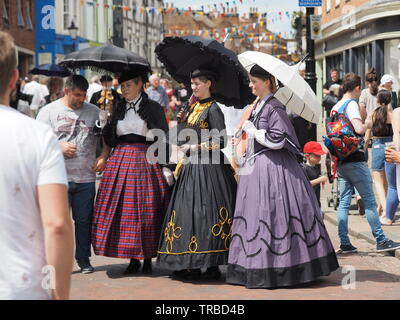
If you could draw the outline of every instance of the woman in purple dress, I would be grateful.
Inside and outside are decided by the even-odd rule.
[[[247,145],[239,176],[236,204],[232,230],[232,238],[229,254],[227,275],[226,279],[228,283],[243,285],[249,288],[270,288],[291,286],[312,281],[321,276],[326,276],[338,268],[337,258],[325,227],[316,196],[301,166],[302,156],[295,133],[286,112],[286,108],[272,95],[276,91],[275,78],[256,64],[250,71],[250,85],[255,95],[259,97],[259,102],[254,108],[248,120],[244,122],[242,129],[247,134]]]

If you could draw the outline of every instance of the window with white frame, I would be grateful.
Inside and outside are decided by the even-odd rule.
[[[326,12],[329,12],[331,9],[331,0],[327,0],[326,3]]]
[[[341,0],[335,0],[335,7],[339,7],[341,3]]]
[[[70,24],[70,1],[68,0],[63,0],[63,8],[64,30],[67,30],[69,28]]]
[[[21,0],[17,0],[17,25],[20,27],[24,27],[25,25],[23,17],[22,9]]]

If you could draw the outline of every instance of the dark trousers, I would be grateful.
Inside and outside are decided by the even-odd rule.
[[[75,259],[78,260],[89,258],[91,255],[91,231],[95,194],[95,182],[87,183],[81,183],[69,182],[69,189],[68,193],[69,199],[69,205],[72,210],[72,214],[75,225],[75,242],[76,246],[75,255]]]

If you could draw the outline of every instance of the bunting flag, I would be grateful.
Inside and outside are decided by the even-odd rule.
[[[238,2],[235,0],[228,1],[224,3],[220,3],[220,5],[222,12],[218,10],[218,6],[216,3],[212,5],[198,5],[194,7],[180,8],[176,8],[171,4],[166,3],[166,6],[162,7],[150,7],[138,6],[140,7],[121,5],[117,5],[101,4],[94,0],[80,0],[80,5],[82,6],[86,5],[90,6],[94,6],[98,8],[101,6],[107,9],[111,8],[113,10],[121,9],[126,12],[133,11],[134,13],[139,12],[142,14],[147,11],[150,14],[162,14],[166,15],[168,14],[172,15],[177,14],[179,15],[184,14],[189,15],[189,14],[202,16],[206,15],[215,14],[227,17],[234,16],[238,17],[237,8]],[[276,10],[268,10],[268,13],[256,12],[250,8],[251,12],[242,14],[243,18],[254,16],[262,18],[266,18],[268,14],[272,22],[280,20],[285,16],[289,19],[293,16],[293,12]],[[252,1],[250,0],[239,0],[240,4]],[[204,11],[207,6],[208,12]]]
[[[250,8],[250,12],[245,12],[239,16],[244,19],[257,18],[257,22],[253,22],[248,24],[219,29],[187,30],[176,29],[174,30],[166,30],[166,36],[174,36],[197,35],[207,37],[212,37],[218,40],[223,40],[227,34],[234,34],[240,37],[242,43],[247,41],[252,42],[275,41],[276,39],[291,38],[295,37],[295,31],[274,33],[267,29],[267,27],[283,20],[292,18],[294,11],[270,10],[267,12],[257,12],[255,8]],[[254,2],[250,0],[234,0],[211,4],[191,6],[186,8],[175,8],[172,3],[165,3],[165,6],[161,7],[128,6],[124,5],[101,4],[93,0],[80,0],[80,6],[88,5],[99,8],[101,6],[107,9],[115,10],[119,9],[125,12],[132,12],[133,15],[139,14],[158,15],[165,15],[205,16],[214,18],[227,17],[239,17],[237,7],[244,4]]]

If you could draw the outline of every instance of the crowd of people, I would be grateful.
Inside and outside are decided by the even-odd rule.
[[[207,65],[192,69],[190,88],[182,82],[176,90],[167,79],[134,70],[123,70],[117,79],[107,75],[91,78],[91,85],[82,75],[72,75],[65,80],[50,77],[46,91],[35,76],[29,84],[17,83],[14,39],[0,31],[0,145],[9,152],[0,155],[0,161],[7,170],[0,170],[0,193],[4,204],[0,213],[0,252],[9,259],[0,268],[0,299],[68,299],[73,255],[82,273],[95,272],[90,260],[92,246],[94,254],[130,260],[124,274],[152,273],[152,259],[156,257],[158,266],[171,272],[171,277],[180,280],[217,279],[221,278],[220,265],[227,265],[226,282],[252,288],[276,288],[311,282],[321,276],[327,276],[339,267],[336,254],[353,252],[357,250],[350,242],[347,229],[347,216],[354,188],[359,192],[379,252],[397,250],[400,245],[386,237],[380,225],[393,223],[398,203],[394,163],[400,163],[400,153],[384,144],[391,142],[399,148],[400,107],[391,90],[392,77],[383,75],[379,90],[374,69],[367,76],[368,89],[361,91],[361,77],[350,73],[339,79],[337,70],[332,71],[326,94],[336,96],[335,104],[331,101],[327,118],[336,111],[343,110],[358,134],[368,136],[373,141],[372,166],[380,204],[384,217],[380,221],[373,191],[373,185],[364,150],[359,150],[337,164],[340,193],[339,224],[340,251],[335,252],[324,224],[320,201],[320,185],[327,183],[327,177],[321,176],[319,164],[325,152],[317,141],[300,142],[293,120],[282,103],[274,96],[279,81],[256,63],[249,72],[249,85],[256,100],[245,108],[237,125],[238,135],[230,140],[226,132],[227,124],[221,106],[215,102],[215,79],[222,76]],[[175,143],[182,157],[178,163],[171,161],[172,140],[159,138],[156,132],[168,137],[170,120],[176,120],[181,128],[193,131],[195,136]],[[42,284],[42,267],[50,264],[55,270],[55,287],[45,289]],[[231,140],[232,149],[237,151],[236,167],[223,151]],[[96,193],[96,173],[102,173],[99,187]],[[158,147],[151,161],[149,154],[156,143]],[[18,101],[25,101],[29,106],[22,111]],[[212,133],[204,137],[204,128]],[[73,236],[72,220],[76,228]]]

